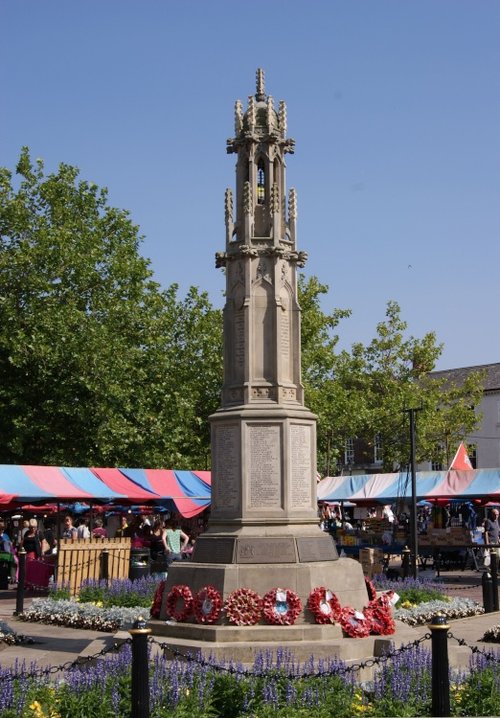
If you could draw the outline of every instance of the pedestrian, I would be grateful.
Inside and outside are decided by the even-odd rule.
[[[26,552],[26,557],[28,560],[32,560],[40,558],[42,554],[41,543],[38,533],[37,524],[30,521],[29,527],[22,541],[22,546]]]
[[[73,520],[71,516],[67,515],[64,520],[64,527],[61,536],[67,539],[77,539],[77,529],[73,524]]]
[[[484,540],[486,545],[497,544],[499,543],[500,528],[499,519],[500,511],[495,508],[490,511],[490,517],[485,520],[483,525],[484,529]],[[495,549],[496,553],[500,556],[499,548],[498,545]]]
[[[77,526],[77,539],[90,539],[90,530],[88,525],[89,519],[83,517],[79,519]]]
[[[108,536],[106,528],[103,525],[103,521],[101,517],[97,517],[94,522],[94,527],[92,533],[92,538],[107,538]]]
[[[182,560],[182,553],[186,548],[189,541],[189,536],[178,527],[175,521],[172,520],[166,523],[166,530],[165,537],[167,549],[167,563],[171,563],[173,561]],[[181,544],[181,539],[183,543]]]
[[[131,537],[132,533],[131,527],[129,527],[127,518],[127,514],[120,514],[120,524],[115,533],[115,538],[120,538]]]

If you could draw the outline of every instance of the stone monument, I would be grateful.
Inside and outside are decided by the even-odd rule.
[[[238,100],[235,107],[235,136],[227,141],[227,152],[236,155],[236,192],[226,189],[225,200],[226,250],[216,253],[216,266],[226,269],[226,302],[224,310],[224,379],[220,409],[210,417],[212,437],[212,506],[208,530],[197,539],[192,561],[173,563],[168,573],[165,596],[174,585],[187,584],[193,592],[211,584],[226,598],[235,588],[250,588],[262,595],[273,588],[292,589],[300,596],[304,608],[295,626],[265,626],[235,627],[223,622],[209,626],[187,623],[163,626],[160,632],[176,640],[193,641],[223,643],[223,654],[241,660],[241,642],[248,641],[263,645],[270,641],[284,644],[306,641],[308,651],[319,652],[308,643],[342,636],[338,626],[317,626],[306,608],[309,591],[318,586],[326,586],[336,594],[342,604],[361,609],[368,601],[361,565],[350,559],[339,560],[333,538],[319,528],[316,493],[316,417],[305,407],[301,379],[300,312],[297,296],[297,267],[303,267],[308,256],[297,247],[297,197],[294,189],[286,192],[286,155],[294,153],[294,140],[287,138],[287,113],[284,101],[276,111],[272,96],[266,95],[263,70],[257,70],[256,94],[249,97],[246,112]],[[161,618],[166,618],[164,599]]]

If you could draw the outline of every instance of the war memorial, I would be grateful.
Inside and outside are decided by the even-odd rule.
[[[212,452],[212,507],[208,530],[198,538],[192,561],[171,564],[166,583],[159,621],[152,622],[155,633],[165,635],[173,646],[188,646],[238,660],[250,659],[257,651],[272,645],[284,645],[302,656],[331,654],[331,641],[343,638],[339,625],[317,625],[305,606],[313,588],[327,585],[343,604],[361,610],[368,600],[361,564],[351,559],[339,559],[333,538],[318,527],[316,491],[316,418],[304,405],[301,371],[300,313],[297,294],[297,268],[304,266],[308,255],[297,246],[297,197],[294,189],[286,190],[286,155],[294,152],[295,141],[287,137],[287,111],[283,101],[276,110],[272,96],[266,94],[263,70],[257,70],[256,89],[244,111],[240,100],[235,105],[235,136],[227,141],[227,152],[236,155],[236,188],[225,192],[225,250],[216,253],[216,266],[226,270],[226,303],[224,309],[224,378],[220,409],[210,417]],[[262,596],[275,587],[286,607],[286,590],[296,592],[303,607],[293,626],[262,625],[234,626],[221,617],[214,625],[197,625],[193,619],[178,624],[167,620],[166,598],[173,586],[187,586],[193,593],[212,585],[224,599],[238,588],[248,588]]]

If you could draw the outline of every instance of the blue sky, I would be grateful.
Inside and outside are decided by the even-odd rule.
[[[128,209],[145,237],[141,253],[150,258],[156,279],[165,287],[177,281],[182,296],[191,284],[207,290],[215,305],[221,306],[224,278],[214,267],[214,253],[224,247],[224,190],[234,184],[234,156],[225,154],[225,140],[233,134],[233,102],[255,92],[255,68],[265,68],[267,93],[287,102],[289,135],[296,140],[296,153],[288,158],[287,183],[298,190],[299,246],[310,254],[305,270],[331,287],[323,308],[350,307],[354,315],[339,326],[343,347],[356,341],[369,342],[389,300],[397,300],[414,337],[433,330],[445,345],[438,369],[500,361],[499,301],[500,233],[500,2],[493,0],[260,0],[249,2],[231,0],[0,0],[0,64],[2,94],[0,164],[13,169],[24,144],[53,171],[61,161],[80,167],[82,177],[109,188],[111,205]]]

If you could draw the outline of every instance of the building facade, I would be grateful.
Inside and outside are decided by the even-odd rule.
[[[490,364],[438,371],[430,373],[438,379],[444,379],[458,386],[462,385],[470,374],[476,372],[484,372],[483,396],[479,405],[476,409],[477,413],[482,415],[481,421],[474,433],[464,438],[473,467],[479,469],[500,467],[500,363]],[[418,466],[422,470],[436,468],[447,469],[447,466],[433,466],[429,464]]]
[[[500,467],[500,363],[496,363],[431,372],[431,376],[458,386],[462,385],[471,373],[484,372],[483,398],[475,410],[481,415],[481,421],[474,433],[464,438],[473,467],[479,469]],[[382,471],[383,457],[383,447],[379,438],[376,434],[370,441],[365,438],[350,438],[346,441],[341,469],[342,474],[354,474],[377,473]],[[435,470],[447,470],[448,466],[428,462],[417,465],[418,471]]]

